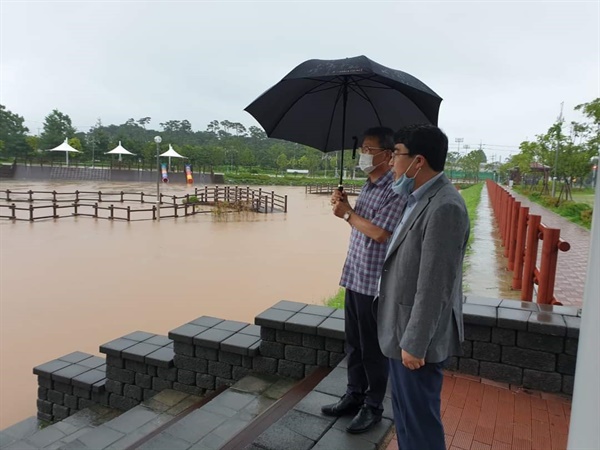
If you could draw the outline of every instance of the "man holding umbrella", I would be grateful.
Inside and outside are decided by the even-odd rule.
[[[346,429],[351,433],[364,433],[381,420],[383,400],[386,392],[388,375],[388,360],[380,350],[377,335],[376,311],[373,311],[373,302],[386,252],[387,242],[398,222],[406,200],[397,196],[391,189],[393,178],[389,165],[393,149],[393,130],[383,127],[366,129],[360,153],[359,167],[368,175],[368,180],[358,197],[354,208],[349,204],[347,196],[343,191],[336,191],[332,197],[333,213],[347,222],[352,228],[349,248],[340,283],[345,289],[345,317],[346,351],[348,358],[348,380],[346,393],[337,403],[323,406],[322,413],[332,416],[357,414]]]

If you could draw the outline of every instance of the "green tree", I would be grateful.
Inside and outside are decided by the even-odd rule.
[[[31,152],[31,149],[26,140],[27,136],[28,128],[24,126],[24,118],[8,110],[4,105],[0,105],[0,140],[3,144],[2,154],[9,156],[25,156]]]
[[[70,117],[55,109],[47,116],[46,116],[43,127],[43,131],[40,137],[40,146],[43,150],[47,150],[56,147],[66,139],[75,135],[76,131],[72,124]]]
[[[282,153],[277,157],[276,164],[276,165],[278,169],[278,173],[288,168],[289,162],[287,156],[283,153]]]

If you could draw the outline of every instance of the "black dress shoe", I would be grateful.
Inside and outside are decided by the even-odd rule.
[[[321,410],[325,415],[339,417],[344,415],[355,414],[359,410],[363,403],[357,399],[353,395],[346,394],[336,403],[322,406]]]
[[[372,407],[368,405],[363,405],[358,413],[351,422],[346,429],[347,432],[354,434],[364,433],[373,427],[376,423],[380,422],[382,416],[381,412]]]

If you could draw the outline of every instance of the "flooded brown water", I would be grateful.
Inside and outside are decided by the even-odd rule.
[[[31,373],[34,366],[76,350],[97,354],[99,345],[136,329],[162,334],[201,315],[251,322],[255,315],[282,299],[319,304],[336,292],[349,237],[349,227],[331,214],[328,196],[306,195],[301,187],[268,187],[289,199],[289,213],[228,215],[227,221],[218,220],[209,214],[160,221],[118,222],[88,218],[67,218],[30,223],[0,220],[0,429],[35,413],[36,377]],[[3,183],[0,189],[73,191],[80,190],[141,191],[154,192],[154,185],[77,183]],[[167,186],[166,193],[181,195],[189,191],[185,186]]]
[[[339,277],[346,252],[350,228],[331,214],[328,196],[306,195],[302,187],[267,187],[281,195],[288,195],[289,213],[260,214],[248,213],[227,215],[226,221],[207,214],[159,221],[120,222],[79,217],[29,223],[0,220],[0,430],[35,413],[36,377],[31,373],[34,366],[76,350],[98,354],[98,345],[138,329],[162,334],[203,314],[251,323],[255,315],[282,299],[318,304],[337,292]],[[473,229],[476,236],[467,283],[472,293],[492,297],[514,298],[515,293],[496,280],[510,280],[500,267],[491,223],[487,194],[484,188],[480,219]],[[69,192],[77,190],[155,192],[155,184],[123,184],[99,182],[4,183],[0,189]],[[183,195],[194,190],[185,186],[169,185],[160,187],[167,195]]]

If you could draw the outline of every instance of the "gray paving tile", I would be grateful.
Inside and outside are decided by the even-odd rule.
[[[106,378],[106,372],[95,369],[90,369],[88,371],[74,377],[73,376],[72,382],[73,386],[84,388],[88,388],[92,385]]]
[[[329,317],[322,322],[317,328],[317,335],[331,338],[336,339],[345,340],[345,321],[342,319],[331,317]]]
[[[335,313],[335,308],[330,307],[321,305],[307,305],[298,312],[306,314],[311,314],[325,317],[329,317],[334,311]]]
[[[225,320],[213,326],[215,328],[229,331],[238,332],[250,324],[247,323],[238,321],[229,320]]]
[[[340,397],[346,393],[347,385],[347,370],[343,368],[337,367],[331,371],[314,389],[316,391],[335,396]]]
[[[60,360],[69,362],[74,363],[80,362],[80,361],[91,358],[93,355],[86,353],[78,351],[62,356],[58,358]]]
[[[16,437],[11,436],[3,431],[0,431],[0,448],[2,448],[6,447],[10,444],[18,440]]]
[[[140,342],[145,341],[156,336],[155,334],[142,331],[136,331],[129,334],[122,337],[122,338],[127,339],[128,339]]]
[[[109,427],[114,430],[127,434],[158,417],[158,414],[141,406],[139,406],[130,410],[118,417],[105,424],[105,426]]]
[[[273,308],[269,308],[261,313],[255,317],[255,324],[261,326],[282,330],[284,329],[284,322],[295,314],[295,311],[290,311]]]
[[[155,345],[162,346],[160,347],[165,346],[170,344],[174,341],[165,336],[157,335],[153,337],[144,341],[145,343]]]
[[[197,325],[190,323],[181,326],[170,331],[168,335],[172,340],[189,344],[193,344],[193,337],[207,330],[209,327]]]
[[[33,445],[37,448],[42,448],[55,442],[61,439],[66,435],[64,433],[53,426],[50,426],[42,430],[41,430],[27,438],[27,442]]]
[[[502,299],[484,297],[473,295],[467,295],[464,303],[481,305],[484,306],[498,307],[502,301]]]
[[[173,436],[189,443],[188,446],[197,442],[223,423],[228,419],[225,417],[221,417],[211,413],[206,412],[200,409],[193,412],[168,428],[168,433]]]
[[[189,394],[183,392],[177,391],[170,389],[161,392],[155,395],[152,399],[154,401],[159,402],[166,405],[170,407],[174,406],[189,396]]]
[[[231,389],[239,391],[248,393],[259,394],[263,392],[278,381],[280,379],[276,376],[270,375],[252,374],[245,377],[239,381],[234,384]]]
[[[1,432],[17,439],[21,439],[31,435],[39,431],[40,429],[40,423],[36,416],[31,416],[3,430]]]
[[[313,448],[313,450],[330,450],[334,449],[355,450],[376,450],[376,445],[368,440],[362,439],[361,435],[353,435],[335,428],[331,428],[316,444]]]
[[[214,328],[210,328],[204,332],[194,337],[193,340],[194,345],[210,348],[216,349],[220,349],[220,343],[235,333],[231,331],[218,329]]]
[[[338,309],[337,309],[332,313],[330,317],[334,318],[345,319],[345,313],[344,309],[340,308]]]
[[[77,364],[73,364],[62,369],[56,371],[52,373],[51,378],[56,381],[67,384],[71,384],[71,380],[79,375],[80,375],[91,370],[89,367],[81,366]]]
[[[313,335],[317,333],[317,328],[325,319],[325,317],[308,314],[300,313],[295,314],[291,317],[285,321],[284,329],[288,331],[293,331],[302,333],[313,334]]]
[[[121,352],[121,356],[123,359],[127,359],[143,363],[146,356],[160,349],[161,347],[143,342],[141,342],[124,350]]]
[[[251,324],[246,326],[246,327],[239,331],[239,333],[244,334],[260,337],[260,327],[257,325]]]
[[[174,418],[171,416],[166,414],[162,414],[150,421],[124,436],[124,437],[116,441],[104,450],[124,450],[130,447]]]
[[[297,312],[307,306],[307,304],[305,303],[296,302],[284,300],[281,300],[273,306],[273,308],[295,312]]]
[[[173,359],[175,355],[173,348],[165,346],[145,356],[145,362],[148,364],[154,365],[158,367],[162,367],[167,368],[173,367]]]
[[[100,346],[100,352],[109,355],[117,357],[121,357],[121,351],[133,346],[139,342],[131,339],[118,338],[104,344]]]
[[[226,441],[226,440],[210,432],[207,436],[202,439],[197,443],[188,450],[219,450]]]
[[[497,322],[497,310],[495,307],[466,303],[463,306],[463,317],[465,323],[487,326],[496,326]]]
[[[194,320],[189,323],[202,326],[209,328],[213,327],[219,324],[225,320],[218,318],[217,318],[210,316],[201,316]]]
[[[92,357],[78,362],[77,364],[83,366],[88,367],[94,369],[99,367],[105,364],[105,359],[101,357],[96,356],[92,356]]]
[[[174,436],[165,432],[164,432],[137,448],[140,450],[184,450],[188,449],[190,445],[189,443]]]
[[[242,420],[234,418],[226,421],[222,424],[213,430],[211,433],[224,439],[229,440],[238,433],[242,431],[250,422],[250,420]]]
[[[261,414],[272,405],[275,403],[275,400],[268,398],[260,396],[255,399],[247,405],[235,415],[235,418],[245,421],[250,421],[252,420]]]
[[[119,432],[104,425],[102,425],[78,438],[78,441],[82,443],[87,447],[91,449],[103,449],[124,436],[124,433]]]
[[[221,350],[237,354],[245,355],[249,355],[249,349],[255,344],[260,341],[260,337],[238,333],[227,338],[221,342],[220,347]]]
[[[332,425],[331,420],[327,420],[314,415],[295,410],[290,410],[278,422],[287,428],[297,433],[314,441],[318,441]]]
[[[515,300],[503,299],[499,307],[506,308],[523,310],[534,311],[539,311],[537,304],[533,302],[524,302]]]
[[[33,374],[46,377],[50,378],[51,374],[68,366],[72,365],[72,363],[64,361],[55,360],[39,365],[33,368]]]
[[[2,450],[37,450],[40,448],[29,444],[23,440],[19,440],[11,444],[6,447],[3,447]]]
[[[215,403],[215,404],[224,406],[235,410],[239,410],[243,408],[256,398],[255,395],[242,392],[238,392],[231,390],[226,390],[213,399],[210,403]]]
[[[279,423],[275,423],[258,437],[254,442],[255,445],[266,450],[308,450],[314,447],[314,441],[300,434],[293,431]],[[344,448],[335,446],[328,449],[329,450]]]
[[[300,411],[317,416],[321,417],[332,422],[336,419],[325,416],[321,413],[321,406],[339,401],[339,397],[318,392],[312,391],[306,396],[298,403],[294,406],[294,410]]]

